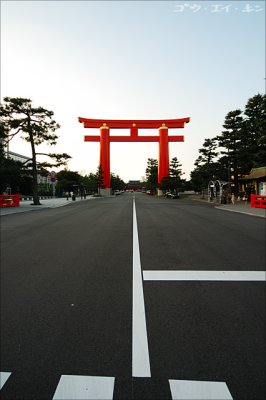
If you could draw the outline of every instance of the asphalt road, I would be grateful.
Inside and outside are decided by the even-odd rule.
[[[119,196],[84,203],[80,202],[65,207],[1,216],[1,371],[10,373],[0,393],[3,400],[98,399],[223,399],[223,393],[229,393],[234,400],[265,399],[265,280],[222,280],[189,278],[185,280],[154,279],[156,271],[167,277],[170,271],[225,271],[263,271],[265,267],[265,219],[239,214],[222,212],[207,204],[183,199],[173,200],[152,197],[141,193],[125,193]],[[92,377],[93,389],[91,393],[88,380],[82,393],[83,382],[76,377]],[[206,394],[214,382],[223,382],[212,389],[218,395]],[[144,271],[153,271],[149,280]],[[146,315],[142,310],[142,293]],[[189,388],[185,397],[186,383]]]

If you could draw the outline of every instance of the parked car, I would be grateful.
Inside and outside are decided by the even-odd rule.
[[[179,194],[177,193],[166,192],[164,196],[166,198],[177,199],[179,198]]]

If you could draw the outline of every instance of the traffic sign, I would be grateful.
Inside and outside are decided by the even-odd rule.
[[[54,183],[54,181],[55,183],[57,179],[56,178],[56,173],[57,172],[53,171],[49,173],[49,176],[50,182]]]

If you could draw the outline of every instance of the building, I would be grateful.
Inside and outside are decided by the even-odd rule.
[[[130,180],[127,184],[127,189],[130,190],[141,190],[143,186],[143,183],[141,181],[137,180]]]
[[[8,151],[5,154],[6,158],[9,158],[15,161],[21,162],[25,167],[30,166],[32,158],[14,152]],[[49,185],[49,179],[48,172],[47,170],[47,174],[43,174],[38,173],[37,178],[38,185],[43,184],[47,185],[48,183]],[[38,166],[38,161],[37,163],[37,168]]]
[[[249,174],[243,177],[240,181],[241,190],[246,193],[247,188],[252,188],[256,195],[266,195],[266,166],[263,167],[255,168],[253,168]]]
[[[23,163],[25,165],[29,164],[31,160],[31,157],[26,157],[26,156],[13,152],[9,151],[5,153],[6,158],[9,158],[15,161],[17,161]]]

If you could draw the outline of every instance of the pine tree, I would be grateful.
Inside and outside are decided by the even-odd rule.
[[[231,174],[231,178],[233,182],[232,185],[233,186],[232,191],[236,193],[238,192],[238,176],[240,172],[241,174],[240,165],[241,141],[242,137],[243,121],[242,110],[238,109],[228,113],[225,118],[225,121],[223,125],[224,131],[222,131],[222,135],[218,136],[217,137],[219,145],[220,146],[226,149],[226,151],[222,151],[221,154],[226,155],[228,159],[228,170]]]
[[[182,167],[182,164],[180,164],[177,158],[178,157],[173,157],[170,162],[169,173],[170,171],[170,176],[172,183],[171,188],[177,192],[180,187],[181,189],[182,183],[181,175],[183,175],[181,167]]]
[[[266,160],[266,95],[258,94],[249,99],[245,107],[244,116],[245,118],[243,124],[243,146],[244,154],[241,156],[248,165],[247,173],[252,167],[260,167],[265,166]]]
[[[217,152],[215,151],[217,148],[217,142],[216,138],[211,138],[213,139],[208,138],[207,140],[206,138],[203,144],[203,148],[199,149],[199,153],[200,153],[199,157],[197,159],[194,164],[196,166],[204,164],[206,164],[208,165],[212,163],[214,159],[217,155]]]
[[[101,163],[98,167],[96,175],[97,175],[98,187],[98,189],[105,188],[104,181],[104,173]]]
[[[54,113],[45,109],[42,107],[33,107],[31,100],[26,98],[17,98],[5,97],[3,102],[0,107],[0,114],[4,125],[7,138],[8,142],[20,132],[22,139],[30,143],[32,155],[31,162],[32,162],[33,202],[34,205],[40,205],[38,193],[38,185],[37,176],[38,172],[37,165],[37,155],[42,153],[36,153],[36,147],[44,142],[50,145],[56,145],[58,137],[54,132],[60,127],[52,118]],[[56,166],[65,165],[67,160],[71,157],[65,153],[61,154],[51,154],[44,154],[56,160],[54,164],[43,163],[47,166]]]
[[[158,185],[158,162],[156,159],[148,158],[147,167],[145,173],[146,171],[147,188],[150,189],[156,190],[156,189]]]

